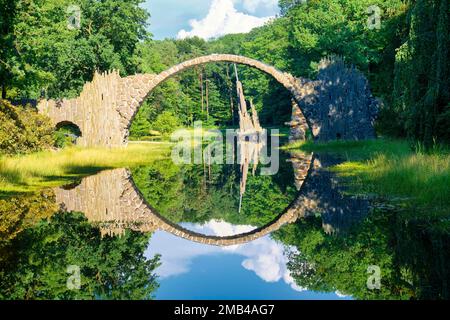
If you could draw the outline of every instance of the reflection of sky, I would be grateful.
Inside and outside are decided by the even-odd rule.
[[[162,265],[156,270],[159,276],[160,288],[156,293],[157,299],[333,299],[342,298],[334,293],[323,294],[311,292],[299,287],[295,284],[286,267],[287,259],[285,253],[286,247],[267,236],[245,244],[228,247],[219,247],[200,244],[183,239],[162,231],[158,231],[153,236],[145,255],[149,257],[157,253],[161,254]],[[251,226],[234,226],[225,222],[211,221],[203,225],[195,224],[182,224],[187,228],[205,234],[212,234],[222,236],[243,233],[255,228]]]

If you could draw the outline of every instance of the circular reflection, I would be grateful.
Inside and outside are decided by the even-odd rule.
[[[151,165],[133,170],[133,177],[128,169],[119,169],[107,171],[83,179],[79,186],[69,190],[59,188],[55,190],[56,199],[66,210],[83,212],[91,223],[98,225],[103,235],[115,236],[123,234],[126,229],[148,232],[163,230],[192,241],[216,245],[233,245],[250,241],[268,234],[279,229],[284,224],[295,221],[301,211],[296,196],[308,172],[312,155],[298,154],[283,154],[280,160],[280,171],[272,176],[258,176],[258,167],[254,176],[248,177],[245,195],[241,196],[239,186],[242,180],[239,176],[240,169],[232,165],[222,165],[211,169],[211,173],[202,166],[193,165],[174,167],[171,160],[155,162]],[[242,234],[229,235],[222,237],[200,234],[184,227],[189,223],[203,223],[215,219],[241,225],[245,224],[255,228]],[[243,196],[241,211],[239,213],[239,198]],[[257,202],[264,202],[258,207],[254,207]],[[195,197],[201,197],[196,201],[191,203]],[[204,189],[205,181],[209,189]]]

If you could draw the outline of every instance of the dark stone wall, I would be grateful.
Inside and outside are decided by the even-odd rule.
[[[314,90],[312,95],[305,96],[300,105],[311,129],[315,141],[348,140],[359,140],[376,138],[374,124],[378,111],[378,102],[372,95],[368,81],[362,73],[353,67],[347,66],[341,58],[337,57],[330,57],[322,60],[319,66],[317,81],[314,81]]]
[[[302,190],[302,194],[309,202],[305,201],[306,207],[305,217],[320,215],[322,219],[322,225],[325,232],[329,234],[340,234],[345,233],[355,225],[361,222],[370,212],[370,203],[368,199],[345,194],[346,188],[342,182],[338,180],[335,174],[329,170],[330,167],[342,162],[342,160],[331,155],[327,154],[315,154],[313,160],[313,167]]]

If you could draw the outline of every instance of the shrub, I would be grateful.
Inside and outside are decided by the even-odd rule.
[[[169,111],[165,111],[163,112],[157,116],[156,120],[154,121],[152,125],[152,129],[160,132],[160,133],[164,135],[168,135],[175,131],[176,129],[180,127],[180,120],[171,112]]]
[[[49,148],[54,145],[54,139],[53,135],[54,131],[53,127],[49,118],[43,115],[38,114],[35,109],[28,107],[15,107],[5,100],[0,100],[0,153],[9,155],[16,154],[22,154],[34,152]]]

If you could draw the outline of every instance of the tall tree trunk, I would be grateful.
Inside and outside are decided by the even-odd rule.
[[[206,94],[206,106],[207,120],[209,120],[209,80],[207,79],[205,80]]]
[[[204,96],[203,79],[203,69],[201,66],[200,71],[199,80],[200,84],[201,98],[201,109],[203,115],[204,109]]]
[[[232,122],[233,127],[234,125],[234,104],[232,94],[232,84],[231,79],[229,74],[229,70],[228,65],[226,69],[227,83],[228,90],[230,102],[230,107]]]

